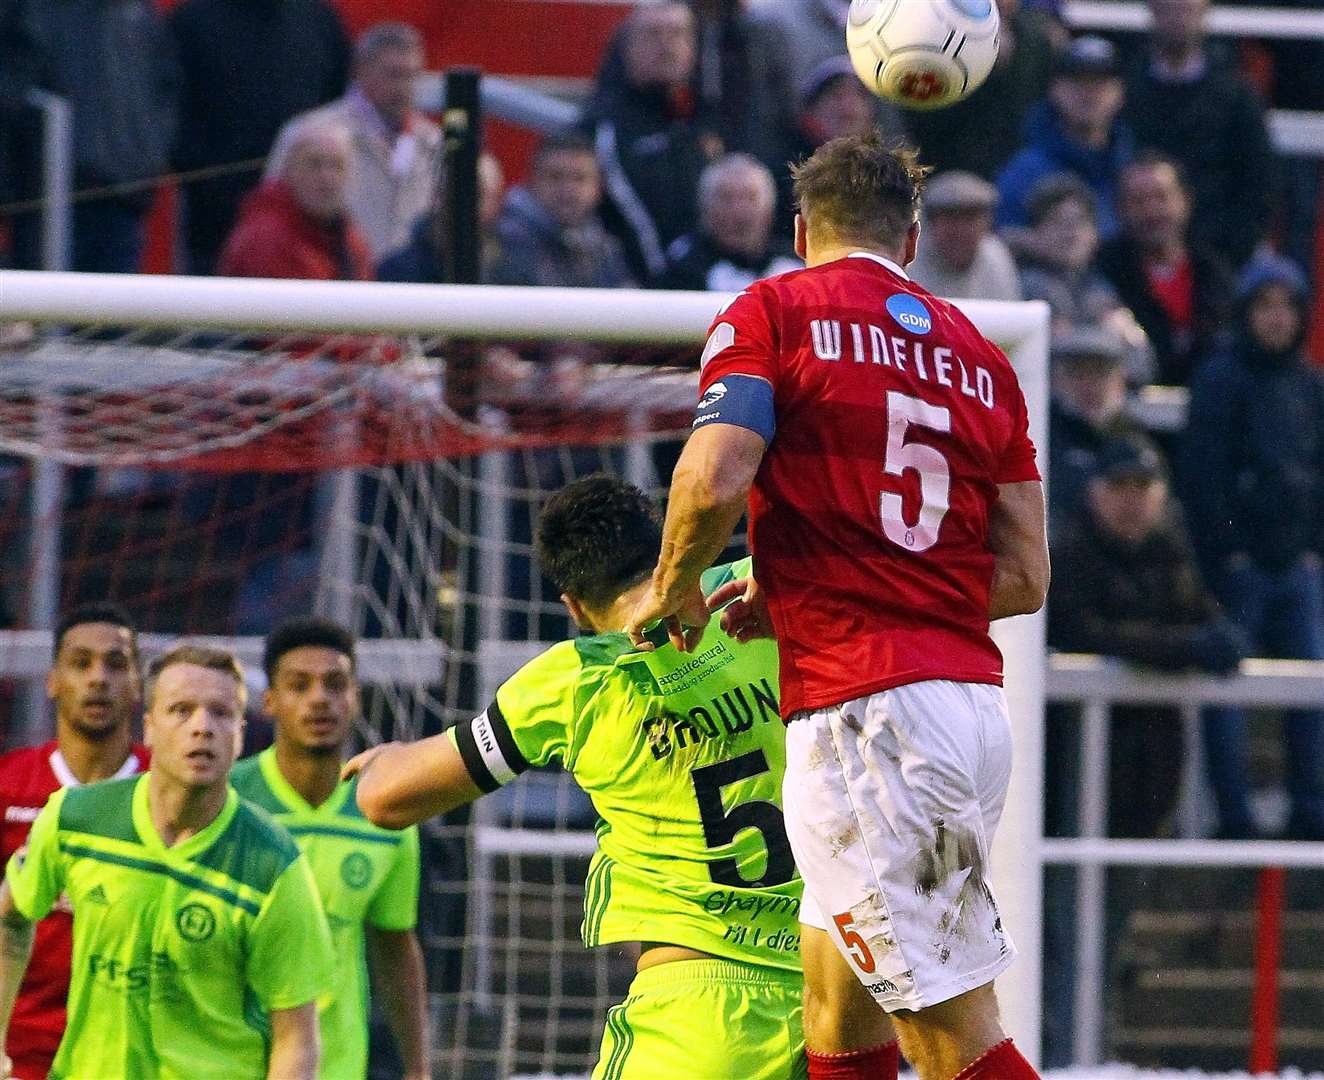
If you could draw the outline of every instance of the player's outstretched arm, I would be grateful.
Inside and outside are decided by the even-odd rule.
[[[3,1053],[7,1040],[7,1030],[15,1001],[32,952],[35,925],[16,909],[8,881],[0,881],[0,1065],[6,1078],[9,1074],[10,1061]]]
[[[448,734],[440,734],[412,743],[388,743],[363,752],[347,762],[342,771],[342,777],[360,775],[357,791],[358,805],[368,819],[382,828],[402,829],[471,802],[483,793],[471,776],[459,751]]]
[[[768,444],[759,433],[733,424],[715,423],[697,429],[686,443],[674,472],[663,533],[661,554],[650,589],[631,616],[627,631],[635,645],[644,645],[643,630],[658,620],[666,620],[671,641],[683,651],[695,643],[698,635],[685,635],[684,626],[701,629],[709,619],[699,586],[700,576],[719,557],[746,507],[748,494]]]
[[[315,1000],[287,1009],[273,1009],[270,1014],[271,1032],[271,1046],[266,1080],[316,1080],[320,1054],[320,1041]]]
[[[390,930],[368,925],[366,929],[367,958],[372,978],[373,992],[391,1029],[405,1070],[402,1080],[427,1080],[431,1077],[430,1046],[427,1017],[426,980],[422,951],[414,930]]]
[[[989,605],[989,621],[1038,611],[1045,603],[1051,575],[1046,529],[1045,501],[1042,483],[1037,480],[998,485],[999,497],[990,509],[989,532],[989,547],[994,556],[994,569]]]

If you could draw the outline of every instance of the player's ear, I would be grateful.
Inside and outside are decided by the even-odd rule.
[[[561,593],[560,598],[576,625],[583,629],[588,629],[589,625],[586,614],[582,605],[575,597],[567,593]]]
[[[803,261],[807,261],[807,234],[804,216],[797,212],[794,221],[794,252]]]
[[[45,689],[48,700],[55,701],[58,695],[57,676],[55,668],[53,667],[47,671],[45,679]]]
[[[920,220],[916,219],[909,228],[907,235],[904,256],[902,262],[903,267],[908,265],[916,258],[921,228]]]

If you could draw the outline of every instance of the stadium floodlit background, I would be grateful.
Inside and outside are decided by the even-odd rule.
[[[1324,359],[1324,192],[1324,14],[1313,0],[1259,7],[1181,1],[1002,0],[1009,54],[984,92],[945,112],[904,116],[867,98],[840,62],[845,0],[660,0],[626,33],[626,0],[177,0],[5,0],[0,6],[0,368],[0,661],[4,749],[49,737],[41,684],[55,612],[80,600],[126,603],[151,635],[218,634],[252,660],[260,637],[278,617],[313,607],[346,620],[363,636],[364,740],[426,734],[481,707],[499,679],[569,626],[531,564],[530,524],[542,496],[573,477],[606,468],[662,494],[688,412],[706,301],[649,294],[503,293],[499,287],[679,288],[725,294],[789,266],[786,163],[833,135],[876,127],[917,140],[935,175],[919,281],[986,300],[1046,299],[1052,319],[1049,478],[1058,575],[1049,604],[1040,849],[1023,874],[1042,872],[1042,1059],[1078,1078],[1131,1077],[1128,1067],[1324,1071],[1324,719],[1307,709],[1324,701],[1324,398],[1313,363]],[[624,993],[633,960],[618,949],[587,955],[576,940],[594,814],[564,776],[539,772],[427,833],[424,920],[440,1077],[587,1074],[607,1005]],[[1092,484],[1113,480],[1120,440],[1153,469],[1147,505],[1091,497]],[[344,136],[346,175],[313,175],[290,163],[296,143],[336,130]],[[276,286],[167,280],[159,274],[308,279]],[[369,280],[456,284],[460,291],[375,291]],[[22,270],[115,272],[120,278],[27,277]],[[1295,312],[1305,333],[1276,348],[1272,335]],[[315,124],[285,124],[326,105]]]

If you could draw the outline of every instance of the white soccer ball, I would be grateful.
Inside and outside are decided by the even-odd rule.
[[[851,0],[846,31],[847,48],[857,74],[871,92],[910,109],[934,109],[948,106],[971,94],[987,77],[998,55],[1000,20],[996,0]]]

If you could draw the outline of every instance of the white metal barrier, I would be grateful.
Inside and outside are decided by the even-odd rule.
[[[1048,656],[1045,699],[1082,705],[1078,838],[1043,839],[1039,847],[1039,873],[1047,864],[1076,866],[1075,959],[1073,1060],[1082,1066],[1101,1063],[1105,1014],[1106,868],[1112,866],[1324,867],[1324,843],[1243,842],[1184,839],[1116,840],[1106,839],[1110,706],[1124,704],[1166,705],[1180,708],[1187,737],[1185,789],[1189,792],[1200,769],[1199,709],[1207,705],[1320,708],[1324,703],[1324,662],[1253,659],[1242,662],[1240,673],[1227,678],[1147,672],[1096,656],[1057,654]]]

